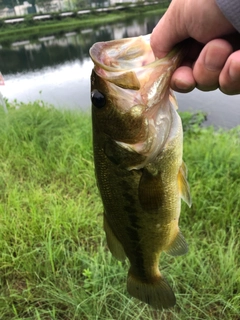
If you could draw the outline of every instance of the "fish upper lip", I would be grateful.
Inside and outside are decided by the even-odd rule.
[[[176,54],[176,50],[172,50],[167,56],[161,59],[155,59],[150,44],[150,34],[138,37],[95,43],[90,49],[90,55],[95,65],[94,70],[98,76],[105,80],[110,90],[115,89],[109,83],[115,84],[118,87],[131,90],[134,90],[139,93],[134,94],[134,98],[129,99],[131,103],[122,109],[126,110],[137,104],[145,105],[146,113],[156,105],[156,101],[162,99],[160,91],[166,91],[163,87],[166,81],[164,78],[170,78],[165,76],[167,68],[174,69],[181,58],[183,54]],[[121,90],[117,90],[117,94],[120,98],[122,94],[126,95],[126,92],[121,93]],[[169,87],[168,82],[165,86]]]
[[[168,63],[168,60],[175,56],[177,51],[182,51],[181,55],[176,57],[177,61],[178,60],[182,59],[185,50],[181,50],[177,47],[172,50],[167,56],[160,59],[156,58],[155,57],[151,48],[150,43],[150,34],[142,36],[133,38],[122,39],[103,42],[97,42],[90,48],[89,52],[90,56],[93,61],[95,65],[96,71],[98,67],[109,72],[126,72],[126,70],[131,70],[136,71],[140,68],[142,69],[144,68],[153,67],[161,61],[161,64]]]
[[[148,35],[132,38],[116,40],[105,42],[100,42],[96,43],[91,47],[89,52],[92,60],[98,67],[102,68],[107,71],[114,72],[120,72],[141,67],[141,68],[147,65],[155,60],[150,44],[150,33]]]

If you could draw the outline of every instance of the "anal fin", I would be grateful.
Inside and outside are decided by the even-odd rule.
[[[167,249],[168,250],[165,250],[166,253],[173,256],[177,256],[186,254],[188,251],[188,246],[185,239],[180,231],[179,231],[175,239],[174,240]]]
[[[108,247],[112,254],[117,260],[124,261],[126,257],[126,255],[122,245],[116,237],[113,232],[109,224],[105,215],[104,213],[104,230],[106,234],[106,238]]]

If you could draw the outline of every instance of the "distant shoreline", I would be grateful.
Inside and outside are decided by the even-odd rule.
[[[160,3],[152,4],[146,6],[142,5],[134,6],[127,6],[123,7],[119,10],[106,10],[102,11],[92,10],[91,13],[83,14],[79,15],[78,12],[73,12],[73,14],[63,15],[63,13],[51,14],[51,18],[47,20],[35,19],[30,15],[24,16],[24,21],[20,19],[19,23],[6,23],[2,19],[0,29],[0,43],[12,42],[15,40],[20,41],[28,39],[29,37],[40,36],[38,35],[45,36],[64,31],[71,31],[80,29],[83,27],[95,27],[102,24],[109,24],[129,19],[141,15],[149,15],[159,13],[159,15],[164,13],[167,7]]]

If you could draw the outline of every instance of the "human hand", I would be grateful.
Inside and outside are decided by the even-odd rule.
[[[235,94],[240,93],[240,49],[240,36],[220,11],[214,0],[173,0],[165,14],[154,29],[151,38],[151,46],[156,57],[161,58],[165,56],[176,44],[186,39],[190,38],[188,52],[182,64],[174,73],[171,80],[171,87],[178,92],[188,92],[192,90],[196,87],[201,90],[206,91],[214,90],[219,87],[221,91],[227,94]]]

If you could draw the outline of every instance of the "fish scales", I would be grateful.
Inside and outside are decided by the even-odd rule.
[[[150,47],[148,36],[96,43],[89,51],[94,64],[91,81],[93,139],[93,148],[95,168],[97,182],[104,208],[104,228],[109,249],[116,258],[120,260],[129,259],[130,267],[128,274],[127,288],[130,295],[158,309],[173,307],[176,302],[175,295],[159,270],[159,260],[162,252],[166,252],[174,256],[187,253],[188,247],[178,227],[181,205],[181,197],[191,206],[191,201],[187,177],[187,171],[182,159],[182,151],[183,137],[181,120],[176,110],[176,101],[169,87],[170,78],[182,57],[181,49],[177,49],[170,53],[165,59],[155,60]]]

